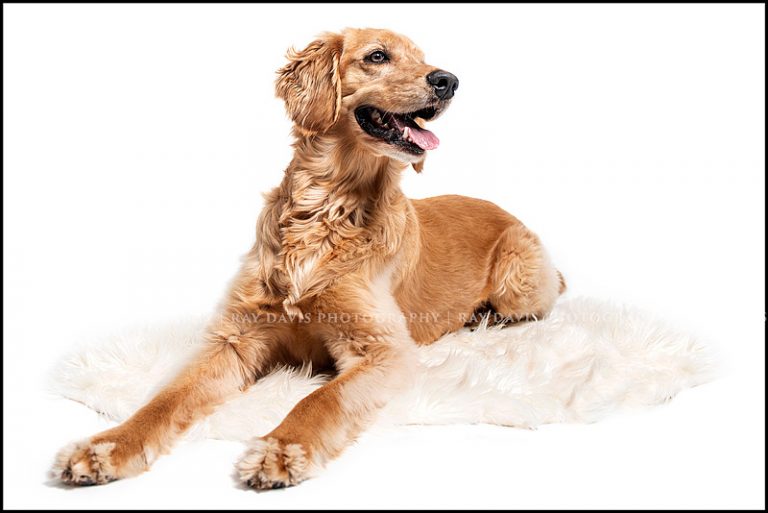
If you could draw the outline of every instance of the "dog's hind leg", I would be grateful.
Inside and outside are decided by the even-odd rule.
[[[205,346],[192,362],[148,403],[120,425],[65,448],[57,455],[52,472],[55,477],[68,484],[79,485],[101,484],[117,479],[134,476],[148,469],[157,456],[168,451],[176,439],[192,424],[206,415],[227,398],[250,384],[270,368],[276,356],[279,338],[286,327],[223,317],[209,328]]]
[[[551,310],[557,298],[565,289],[565,282],[561,273],[554,268],[545,249],[536,235],[520,223],[516,222],[505,230],[499,238],[494,249],[489,278],[490,292],[489,303],[500,316],[512,321],[543,318]]]

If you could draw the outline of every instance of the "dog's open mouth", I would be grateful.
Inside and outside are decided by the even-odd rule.
[[[368,134],[391,144],[409,153],[420,155],[426,150],[431,150],[437,148],[439,144],[438,138],[430,131],[420,127],[413,119],[418,118],[428,120],[434,117],[437,110],[431,106],[414,112],[397,114],[383,111],[371,106],[364,106],[355,110],[355,116],[359,125]]]

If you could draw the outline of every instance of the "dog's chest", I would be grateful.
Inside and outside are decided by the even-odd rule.
[[[365,227],[358,226],[346,216],[340,216],[337,208],[314,213],[307,219],[291,219],[280,227],[281,247],[274,270],[282,274],[285,294],[284,304],[286,308],[297,305],[305,299],[319,295],[337,280],[356,272],[375,251],[371,236]]]
[[[283,188],[281,194],[273,194],[268,216],[263,219],[268,223],[259,231],[270,243],[261,245],[260,269],[269,297],[282,303],[286,310],[299,309],[307,305],[304,300],[317,297],[339,281],[356,276],[378,262],[382,263],[397,251],[404,231],[406,215],[403,205],[394,206],[389,199],[372,198],[359,194],[334,194],[331,188],[314,183],[302,187],[300,181],[294,177],[293,183]]]
[[[327,240],[317,240],[309,239],[309,240],[283,245],[282,266],[286,275],[287,283],[286,297],[290,304],[296,304],[310,291],[317,288],[317,282],[322,279],[324,272],[323,267],[333,249]]]

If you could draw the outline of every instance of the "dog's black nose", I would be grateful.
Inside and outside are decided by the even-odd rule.
[[[458,78],[454,75],[448,72],[440,70],[436,70],[428,74],[426,78],[428,83],[433,86],[436,96],[442,100],[448,100],[452,98],[458,86],[459,82]]]

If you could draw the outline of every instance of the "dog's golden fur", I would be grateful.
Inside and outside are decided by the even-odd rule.
[[[288,53],[289,63],[278,72],[276,89],[294,123],[294,155],[281,184],[267,195],[258,223],[257,238],[207,334],[207,348],[173,382],[123,424],[60,451],[54,469],[59,478],[71,484],[96,484],[135,475],[147,469],[157,455],[166,452],[183,431],[235,392],[243,390],[277,365],[311,362],[314,368],[336,370],[336,378],[298,403],[278,427],[255,442],[237,466],[242,480],[257,489],[296,485],[341,452],[372,419],[387,400],[407,385],[412,372],[414,344],[428,344],[462,327],[475,309],[487,307],[516,320],[546,315],[565,285],[550,263],[538,238],[511,215],[489,202],[455,195],[409,201],[399,189],[399,177],[409,164],[421,171],[424,155],[412,155],[365,133],[355,118],[355,109],[366,104],[394,113],[414,112],[430,105],[439,115],[451,100],[439,100],[425,76],[436,69],[424,63],[422,52],[409,40],[386,30],[346,30],[339,34],[324,34],[302,51]],[[384,48],[390,60],[381,65],[365,60],[372,51]]]

